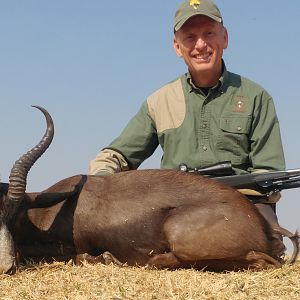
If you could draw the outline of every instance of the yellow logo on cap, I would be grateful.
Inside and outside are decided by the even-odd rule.
[[[190,0],[190,6],[193,6],[196,10],[197,8],[200,4],[201,0]]]

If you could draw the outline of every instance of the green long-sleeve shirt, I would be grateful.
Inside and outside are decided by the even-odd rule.
[[[119,137],[112,142],[107,148],[116,151],[124,156],[130,169],[136,169],[147,158],[153,153],[160,143],[163,150],[163,156],[161,162],[161,168],[178,168],[179,164],[184,163],[192,167],[202,167],[226,160],[230,160],[237,174],[262,170],[285,170],[285,165],[279,125],[272,98],[264,89],[252,81],[233,73],[229,72],[225,69],[217,85],[209,91],[207,96],[203,94],[201,90],[194,86],[189,73],[183,75],[159,89],[144,102],[139,112],[133,117]]]

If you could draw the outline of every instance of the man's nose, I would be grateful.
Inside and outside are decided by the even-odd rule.
[[[201,49],[207,46],[206,42],[201,38],[198,38],[196,41],[195,48],[200,49]]]

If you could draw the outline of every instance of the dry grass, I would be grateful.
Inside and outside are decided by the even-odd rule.
[[[120,268],[116,266],[92,265],[75,266],[71,264],[56,263],[52,264],[42,264],[20,269],[15,276],[0,275],[0,299],[4,300],[13,299],[72,299],[76,300],[87,299],[140,299],[144,300],[151,299],[257,299],[300,299],[300,260],[293,266],[285,266],[281,269],[263,271],[263,272],[217,273],[203,272],[192,270],[179,270],[175,271],[161,270],[148,270],[140,268]]]

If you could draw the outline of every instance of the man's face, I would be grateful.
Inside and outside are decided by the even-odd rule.
[[[219,77],[222,66],[222,58],[223,50],[227,48],[228,44],[228,36],[226,28],[221,24],[208,17],[200,15],[198,15],[191,18],[175,33],[174,42],[174,47],[177,55],[183,58],[188,67],[190,72],[193,77],[210,74],[218,73]]]

